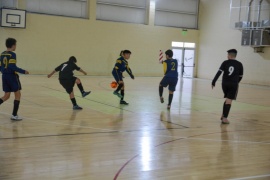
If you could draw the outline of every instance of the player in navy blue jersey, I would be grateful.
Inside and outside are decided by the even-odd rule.
[[[73,109],[75,110],[79,110],[83,108],[79,106],[78,106],[74,95],[73,88],[75,84],[76,83],[83,97],[87,96],[91,91],[86,92],[84,90],[81,82],[80,79],[74,76],[73,71],[76,70],[81,72],[85,75],[87,75],[87,73],[81,69],[81,68],[76,65],[77,59],[73,56],[71,56],[67,62],[62,63],[62,64],[55,68],[55,70],[51,72],[48,76],[49,79],[55,72],[59,72],[59,81],[60,83],[69,95],[72,103],[73,105]]]
[[[0,104],[9,99],[10,97],[11,92],[14,92],[15,97],[13,111],[11,118],[11,120],[18,120],[16,121],[22,120],[22,118],[18,116],[17,112],[18,112],[20,102],[21,94],[20,89],[21,91],[21,84],[19,79],[19,75],[17,73],[25,74],[29,74],[29,72],[16,66],[17,61],[16,57],[16,53],[12,52],[16,50],[16,39],[12,38],[8,38],[7,40],[6,38],[6,44],[7,50],[1,53],[0,59],[2,76],[2,81],[3,91],[5,92],[4,96],[0,99]]]
[[[159,94],[161,103],[164,103],[163,92],[163,88],[168,86],[169,84],[169,95],[167,109],[170,109],[171,107],[171,103],[173,98],[173,94],[175,90],[178,80],[178,64],[177,60],[172,58],[173,56],[173,52],[172,50],[168,50],[165,52],[166,58],[165,62],[164,60],[163,62],[164,72],[164,76],[160,83],[159,88]]]
[[[212,88],[214,88],[217,80],[222,73],[223,72],[222,84],[222,88],[224,93],[224,98],[226,98],[226,99],[223,105],[223,110],[221,118],[221,120],[223,124],[229,124],[229,122],[227,118],[231,107],[232,101],[232,100],[236,100],[238,89],[238,85],[242,79],[243,75],[243,64],[235,59],[237,55],[237,50],[233,49],[231,49],[227,51],[228,55],[228,60],[225,60],[221,65],[212,82]]]
[[[120,104],[128,105],[129,104],[125,101],[124,100],[124,93],[125,95],[124,88],[124,84],[123,77],[122,73],[126,71],[130,76],[133,80],[135,78],[129,66],[128,65],[128,61],[126,61],[130,58],[131,52],[132,51],[126,50],[122,51],[121,50],[120,56],[116,61],[115,65],[112,71],[112,74],[118,84],[118,85],[117,89],[113,92],[113,94],[118,96],[120,99],[121,97]],[[119,92],[121,89],[121,95]]]

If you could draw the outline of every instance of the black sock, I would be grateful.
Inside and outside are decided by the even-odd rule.
[[[18,100],[14,100],[14,104],[13,111],[12,115],[15,116],[17,116],[17,114],[19,107],[20,101]]]
[[[71,98],[71,103],[72,101],[73,106],[77,106],[76,99],[75,98]]]
[[[169,94],[169,101],[168,105],[172,105],[171,104],[173,98],[173,94]]]
[[[121,101],[124,100],[124,90],[121,90],[121,94],[122,96]]]
[[[114,91],[118,92],[123,86],[123,84],[119,84],[116,90]]]
[[[224,116],[225,108],[226,101],[224,101],[223,108],[222,116]]]
[[[231,104],[225,104],[224,107],[224,115],[223,113],[225,119],[226,117],[227,119],[231,106]]]
[[[84,93],[84,89],[83,88],[82,83],[78,84],[77,85],[82,94]]]
[[[0,105],[4,102],[0,97]]]
[[[163,93],[163,86],[159,86],[159,96],[162,97]]]

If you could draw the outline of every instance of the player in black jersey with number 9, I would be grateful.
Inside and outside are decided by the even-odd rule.
[[[222,84],[222,88],[224,93],[224,98],[226,98],[226,99],[223,105],[223,112],[221,118],[222,123],[225,124],[229,124],[229,122],[227,118],[231,107],[232,101],[232,100],[236,100],[238,89],[238,85],[241,80],[242,80],[243,74],[243,67],[242,63],[236,60],[235,59],[237,54],[237,50],[235,49],[231,49],[227,51],[228,53],[228,60],[225,60],[221,65],[219,69],[212,82],[212,88],[214,88],[217,80],[222,73],[223,72]]]
[[[55,70],[51,72],[48,76],[49,79],[54,73],[59,71],[59,78],[60,84],[64,87],[66,91],[70,96],[71,102],[72,100],[73,108],[74,110],[78,110],[82,109],[81,107],[77,105],[73,90],[73,88],[75,84],[76,83],[82,94],[82,97],[84,97],[88,95],[92,91],[85,92],[83,88],[82,84],[79,78],[73,76],[73,71],[76,70],[81,72],[85,75],[87,75],[88,74],[75,64],[77,61],[75,57],[73,56],[71,56],[67,62],[63,63],[62,64],[55,68]]]

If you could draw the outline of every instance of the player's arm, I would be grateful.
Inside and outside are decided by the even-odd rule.
[[[212,81],[212,88],[216,87],[215,86],[215,84],[219,77],[222,73],[224,70],[224,61],[221,66],[215,76],[213,80]]]
[[[129,74],[132,79],[136,79],[135,78],[130,67],[127,65],[126,70],[128,74]]]
[[[16,66],[16,59],[10,59],[9,62],[8,67],[14,71],[22,74],[29,74],[29,72]]]
[[[162,62],[163,64],[164,75],[166,75],[167,71],[167,63],[164,61]]]
[[[49,78],[55,73],[61,70],[62,66],[62,64],[57,67],[49,74],[46,76]]]
[[[82,74],[87,75],[87,73],[83,70],[80,68],[79,72],[84,73]]]
[[[240,67],[239,80],[238,82],[239,84],[242,79],[243,77],[243,68],[242,63]]]
[[[117,59],[115,65],[114,69],[115,68],[117,70],[121,69],[122,63],[123,62],[119,59]]]

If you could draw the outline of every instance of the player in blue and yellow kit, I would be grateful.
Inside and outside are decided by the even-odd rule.
[[[117,89],[113,92],[113,94],[118,96],[120,99],[121,97],[120,104],[128,105],[129,104],[125,101],[124,100],[124,86],[123,77],[122,73],[125,71],[129,74],[132,79],[134,79],[135,78],[129,66],[127,60],[130,58],[131,52],[132,51],[127,50],[121,51],[120,55],[122,56],[118,58],[112,71],[112,74],[118,84],[118,85]],[[121,89],[121,95],[119,92]]]
[[[16,66],[16,55],[13,51],[17,50],[16,49],[16,40],[13,38],[9,38],[7,39],[6,40],[6,44],[7,50],[1,53],[0,59],[2,76],[2,83],[3,91],[5,92],[4,96],[0,99],[0,104],[9,99],[10,97],[11,92],[14,92],[15,97],[13,111],[11,118],[11,120],[22,120],[22,118],[18,116],[17,112],[18,112],[20,102],[21,94],[20,92],[21,88],[21,84],[19,79],[19,75],[16,73],[29,74],[29,72]]]
[[[172,50],[168,50],[164,53],[166,54],[166,59],[167,60],[163,61],[164,72],[164,76],[160,83],[159,88],[159,94],[161,103],[164,103],[163,92],[163,88],[168,86],[169,84],[169,95],[167,109],[170,109],[171,107],[171,103],[173,98],[173,94],[175,90],[178,80],[178,63],[176,59],[172,59],[173,55],[173,51]]]

